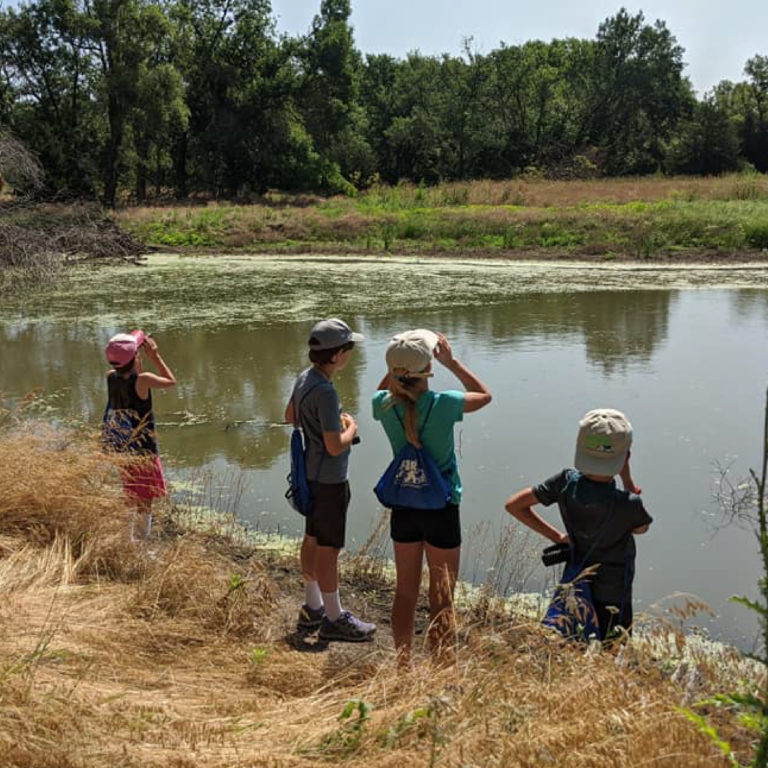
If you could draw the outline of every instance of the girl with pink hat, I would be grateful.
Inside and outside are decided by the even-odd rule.
[[[108,400],[103,419],[102,440],[107,450],[130,456],[131,461],[120,471],[126,496],[136,505],[136,514],[131,526],[131,538],[138,537],[145,540],[149,537],[152,521],[151,510],[152,500],[167,493],[162,465],[159,457],[152,403],[151,389],[168,389],[176,384],[176,378],[160,355],[156,341],[139,329],[129,334],[117,334],[110,339],[105,350],[108,362],[114,367],[107,373]],[[146,355],[158,370],[158,374],[143,370],[139,352],[143,348]]]

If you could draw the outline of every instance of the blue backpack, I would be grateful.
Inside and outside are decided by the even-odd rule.
[[[314,384],[304,395],[296,408],[295,414],[297,423],[292,432],[290,446],[290,471],[287,477],[288,487],[285,496],[291,506],[303,516],[311,516],[313,509],[312,496],[306,472],[306,448],[302,429],[298,426],[300,405],[306,397],[318,384]]]
[[[382,505],[389,508],[442,509],[451,502],[452,490],[450,481],[439,469],[435,461],[425,447],[417,448],[407,441],[405,446],[398,452],[381,477],[373,490]],[[419,434],[420,441],[434,404],[433,397]],[[394,412],[404,432],[405,427],[399,415]]]
[[[589,577],[581,577],[590,556],[601,540],[613,516],[614,506],[613,500],[609,511],[587,552],[579,563],[576,559],[575,548],[571,544],[569,561],[565,567],[561,578],[541,623],[556,630],[566,638],[588,641],[592,637],[603,641],[594,604],[591,585]],[[574,496],[580,473],[572,472],[561,494],[560,500],[563,506],[567,509],[567,497]],[[563,516],[571,543],[575,541],[573,531],[565,514]]]

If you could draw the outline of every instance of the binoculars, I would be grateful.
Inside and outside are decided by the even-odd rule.
[[[542,563],[546,566],[550,566],[561,563],[566,562],[570,559],[571,551],[571,545],[568,543],[558,543],[545,548],[542,553],[541,557]]]

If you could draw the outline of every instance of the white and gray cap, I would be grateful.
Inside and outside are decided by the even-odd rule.
[[[584,473],[606,476],[618,475],[622,469],[632,442],[632,426],[624,414],[616,409],[596,409],[587,413],[580,422],[574,461],[575,468]]]
[[[429,368],[439,341],[439,337],[435,332],[425,329],[414,329],[398,334],[391,339],[386,352],[386,360],[389,372],[401,378],[423,378],[433,376]]]
[[[330,318],[318,322],[312,328],[308,342],[310,349],[319,350],[334,349],[342,346],[349,342],[360,342],[364,340],[364,336],[359,333],[353,332],[347,324],[338,318]]]

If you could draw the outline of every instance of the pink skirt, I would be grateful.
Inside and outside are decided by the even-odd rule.
[[[125,494],[130,498],[146,500],[164,496],[167,494],[167,489],[162,464],[159,456],[155,455],[136,459],[128,466],[120,470]]]

